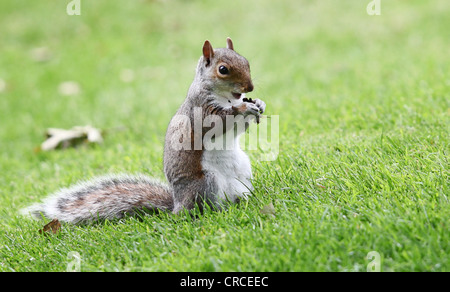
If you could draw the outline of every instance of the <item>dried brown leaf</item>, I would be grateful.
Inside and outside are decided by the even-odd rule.
[[[61,228],[61,224],[58,219],[55,218],[43,227],[43,229],[41,229],[40,228],[39,233],[43,234],[47,234],[50,233],[55,234],[59,232]]]

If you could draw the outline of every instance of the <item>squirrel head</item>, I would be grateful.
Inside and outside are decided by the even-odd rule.
[[[198,66],[197,73],[205,84],[208,89],[214,91],[215,94],[231,99],[239,99],[243,93],[251,92],[254,88],[251,78],[249,63],[247,59],[235,52],[232,40],[227,37],[227,47],[214,50],[210,42],[206,40],[203,46],[203,55],[200,59]]]

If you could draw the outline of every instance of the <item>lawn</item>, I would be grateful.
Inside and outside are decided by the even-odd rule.
[[[449,136],[450,95],[450,17],[449,0],[418,1],[381,1],[381,15],[367,15],[366,8],[370,1],[283,1],[257,0],[235,1],[81,1],[81,15],[67,16],[66,6],[70,1],[34,1],[16,0],[0,2],[0,271],[64,271],[73,265],[74,253],[80,256],[80,271],[365,271],[375,263],[382,271],[450,271]],[[197,218],[165,214],[109,221],[86,226],[64,224],[59,234],[44,236],[37,231],[49,221],[35,221],[20,215],[18,210],[78,181],[109,173],[145,173],[164,180],[162,160],[164,135],[168,122],[183,100],[193,77],[204,40],[209,39],[214,47],[224,47],[227,36],[233,39],[235,49],[249,60],[256,89],[247,96],[265,100],[267,116],[279,116],[279,155],[274,161],[264,161],[251,152],[255,190],[251,198],[222,212],[207,211]],[[103,144],[45,152],[37,150],[48,127],[69,128],[77,125],[92,125],[106,131]],[[69,81],[74,85],[66,90],[60,86]],[[371,252],[380,255],[378,259],[366,256]],[[265,211],[271,203],[274,210]]]

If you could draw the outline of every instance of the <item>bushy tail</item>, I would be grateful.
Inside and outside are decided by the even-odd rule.
[[[30,214],[38,219],[43,215],[49,219],[57,219],[61,221],[73,223],[85,223],[101,219],[107,219],[120,218],[127,214],[132,215],[138,211],[154,211],[158,210],[167,211],[173,210],[173,199],[169,187],[160,183],[153,179],[144,175],[131,176],[127,175],[117,175],[100,177],[91,181],[83,182],[66,189],[62,189],[54,194],[44,199],[42,203],[33,205],[21,211],[24,214]]]

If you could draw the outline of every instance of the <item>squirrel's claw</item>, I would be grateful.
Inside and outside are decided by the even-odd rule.
[[[246,112],[243,114],[246,116],[250,115],[255,116],[256,120],[256,123],[259,123],[260,119],[260,109],[256,104],[249,102],[248,102],[246,106]]]
[[[261,114],[264,113],[266,105],[265,102],[259,99],[255,99],[254,101],[256,106],[259,108],[259,111]]]
[[[259,99],[253,99],[253,100],[250,98],[243,98],[243,101],[246,102],[254,104],[259,110],[260,115],[261,114],[264,113],[266,105],[265,102]]]

